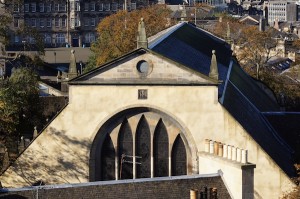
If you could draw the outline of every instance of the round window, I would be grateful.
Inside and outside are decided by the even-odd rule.
[[[148,62],[144,60],[140,61],[137,63],[137,70],[141,73],[146,75],[146,73],[147,75],[149,71],[149,67],[150,67]]]

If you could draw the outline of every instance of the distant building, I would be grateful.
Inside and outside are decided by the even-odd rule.
[[[36,29],[43,37],[46,47],[59,47],[68,45],[76,47],[79,46],[89,46],[96,38],[96,25],[105,17],[120,10],[132,10],[152,4],[157,3],[157,1],[144,1],[146,0],[138,1],[134,0],[130,1],[123,0],[115,2],[111,1],[90,0],[86,1],[80,0],[70,0],[60,1],[58,0],[50,1],[24,0],[19,3],[11,3],[7,1],[7,3],[4,7],[0,8],[2,13],[6,10],[12,11],[12,15],[13,21],[10,27],[11,31],[11,46],[20,47],[27,44],[34,44],[35,42],[33,35],[29,34],[23,35],[18,33],[18,30],[24,25]],[[128,6],[124,6],[125,2]]]
[[[268,24],[273,27],[275,20],[278,20],[280,22],[286,22],[286,21],[290,22],[297,21],[298,19],[297,15],[298,17],[297,9],[298,5],[294,2],[284,1],[269,1],[267,5],[267,14],[266,18],[268,19]]]

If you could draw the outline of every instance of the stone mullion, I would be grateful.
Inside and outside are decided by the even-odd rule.
[[[136,133],[133,133],[132,131],[133,145],[133,153],[132,157],[133,156],[132,158],[133,164],[132,163],[133,167],[133,179],[136,179]]]
[[[154,145],[153,147],[154,141],[154,132],[155,128],[150,128],[150,151],[151,157],[150,161],[151,173],[151,178],[155,177],[154,176],[154,155],[153,157],[154,153],[153,155],[154,149]]]
[[[169,165],[168,163],[169,169],[169,170],[168,174],[169,172],[169,176],[172,176],[172,160],[171,156],[172,150],[172,144],[170,143],[170,139],[169,142],[169,146],[168,155]]]
[[[119,157],[118,159],[119,156],[118,145],[116,145],[115,150],[115,179],[118,180],[119,180]]]

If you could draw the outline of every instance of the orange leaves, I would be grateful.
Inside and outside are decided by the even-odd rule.
[[[136,47],[136,40],[138,23],[140,20],[140,18],[144,18],[146,29],[147,35],[148,37],[166,28],[167,24],[171,25],[168,18],[171,11],[163,6],[159,5],[155,5],[144,9],[132,11],[133,12],[120,11],[103,19],[99,24],[97,28],[98,35],[99,35],[97,40],[91,49],[96,54],[97,65],[100,65],[108,61],[123,55],[135,49]]]

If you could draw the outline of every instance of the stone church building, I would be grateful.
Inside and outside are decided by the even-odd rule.
[[[182,22],[163,31],[147,39],[143,22],[141,20],[139,28],[137,49],[102,66],[69,81],[69,104],[60,112],[7,170],[1,175],[0,179],[3,187],[19,187],[30,186],[39,180],[47,184],[82,183],[97,181],[150,178],[185,175],[193,175],[219,173],[232,198],[276,198],[294,186],[290,179],[295,173],[292,163],[292,150],[278,134],[265,115],[281,111],[273,95],[244,72],[232,54],[229,45],[223,40],[186,22]]]

